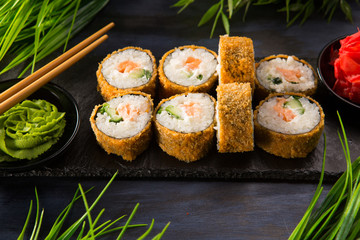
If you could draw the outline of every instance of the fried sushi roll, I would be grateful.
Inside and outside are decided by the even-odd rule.
[[[218,70],[219,80],[219,84],[223,84],[237,82],[249,82],[253,90],[254,87],[255,75],[255,69],[254,50],[253,43],[251,39],[246,37],[230,37],[226,35],[220,37],[218,51],[218,57],[219,61]]]
[[[280,93],[293,92],[302,93],[309,96],[313,95],[316,92],[318,80],[317,74],[313,68],[309,63],[294,56],[282,55],[274,55],[265,58],[256,63],[256,77],[255,81],[256,85],[255,92],[255,97],[259,100],[266,98],[271,92]]]
[[[324,113],[320,105],[313,99],[302,94],[296,93],[290,93],[288,94],[271,94],[258,105],[254,113],[255,139],[256,145],[270,153],[285,158],[304,158],[316,147],[321,136],[324,126]]]
[[[97,88],[105,101],[108,101],[119,94],[131,91],[139,91],[147,93],[154,97],[156,88],[157,67],[155,59],[150,50],[143,49],[138,47],[127,47],[113,52],[113,53],[107,55],[99,65],[97,72],[96,72],[98,84]]]
[[[101,105],[97,105],[92,112],[90,119],[91,126],[94,133],[99,144],[108,154],[112,153],[121,156],[124,160],[131,161],[135,159],[139,155],[146,150],[150,142],[152,134],[151,125],[152,120],[153,104],[152,100],[149,95],[141,92],[130,92],[128,93],[124,93]]]
[[[155,111],[155,130],[157,141],[161,149],[168,154],[180,160],[187,162],[193,162],[205,156],[208,151],[212,146],[215,132],[214,128],[215,124],[215,99],[206,93],[186,93],[173,96],[167,99],[163,99],[158,105]]]
[[[217,54],[214,52],[204,47],[200,46],[188,45],[190,46],[184,46],[173,49],[165,53],[160,61],[158,70],[160,86],[159,86],[161,98],[166,98],[176,94],[179,94],[187,92],[209,92],[212,88],[217,80],[217,74],[216,69],[217,63]]]
[[[252,99],[250,83],[230,83],[226,84],[220,84],[217,88],[217,112],[216,116],[217,126],[217,131],[218,151],[222,153],[229,152],[241,152],[254,150],[254,136],[252,104]]]

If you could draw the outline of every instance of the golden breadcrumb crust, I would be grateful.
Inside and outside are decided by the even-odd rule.
[[[150,94],[154,99],[156,89],[157,71],[157,67],[155,58],[150,50],[139,48],[141,47],[134,47],[130,46],[113,52],[107,55],[99,65],[97,72],[96,72],[98,84],[97,89],[100,93],[105,101],[108,101],[120,93],[125,93],[131,91],[139,91],[144,92]],[[146,84],[137,87],[129,88],[118,88],[114,86],[109,84],[104,77],[102,73],[102,64],[109,58],[113,55],[128,49],[133,49],[141,51],[146,52],[152,60],[153,68],[152,76]]]
[[[213,144],[214,136],[215,132],[214,128],[215,124],[215,118],[211,125],[202,131],[189,133],[184,133],[171,130],[161,125],[156,119],[156,114],[160,107],[163,103],[181,95],[187,95],[185,94],[179,94],[171,97],[167,99],[164,99],[159,103],[154,112],[155,126],[155,133],[156,139],[161,149],[168,154],[182,161],[188,162],[192,162],[200,159],[205,156]],[[214,104],[214,109],[216,104],[216,100],[209,95]]]
[[[249,82],[253,90],[254,86],[255,76],[255,66],[253,41],[249,38],[245,37],[230,37],[225,35],[220,37],[219,44],[219,59],[220,69],[219,78],[220,84],[223,84],[237,82]]]
[[[202,92],[207,93],[211,90],[218,78],[216,70],[213,75],[205,82],[199,85],[183,86],[175,83],[169,80],[166,76],[164,70],[164,63],[166,58],[176,50],[179,49],[181,50],[187,48],[195,49],[199,48],[204,49],[214,55],[215,59],[217,59],[217,54],[213,51],[201,46],[189,45],[185,45],[187,46],[182,46],[171,50],[165,53],[162,57],[159,63],[158,73],[159,77],[159,92],[160,98],[167,98],[173,95],[189,92]]]
[[[321,136],[322,132],[324,128],[324,120],[325,116],[323,111],[321,107],[318,102],[311,98],[303,94],[299,93],[289,93],[283,94],[279,93],[277,94],[271,94],[258,105],[254,113],[255,142],[257,146],[258,146],[267,152],[284,158],[305,158],[311,151],[315,149]],[[309,102],[315,103],[319,109],[321,119],[317,126],[309,132],[300,134],[285,134],[273,131],[262,126],[257,119],[260,106],[269,99],[276,96],[282,96],[286,95],[294,95],[298,96],[305,97],[311,101]]]
[[[97,105],[93,110],[90,119],[91,126],[94,133],[99,144],[108,154],[112,153],[122,157],[125,161],[131,161],[135,159],[139,155],[148,148],[152,135],[152,121],[153,113],[152,115],[153,106],[153,102],[149,95],[141,92],[129,92],[125,93],[119,93],[116,97],[130,94],[134,94],[146,96],[149,100],[151,105],[151,117],[149,121],[142,131],[136,135],[128,138],[117,139],[109,136],[100,131],[97,127],[95,118],[98,110],[102,105]]]
[[[310,96],[314,95],[317,89],[318,81],[318,76],[314,69],[309,63],[304,60],[300,59],[295,56],[292,56],[295,60],[300,62],[304,64],[309,67],[312,71],[313,72],[314,80],[315,83],[313,88],[303,91],[299,91],[299,93],[302,93],[308,96]],[[265,88],[259,81],[256,76],[255,81],[255,89],[254,98],[258,101],[262,100],[268,96],[272,91],[268,89]],[[280,55],[275,55],[269,56],[261,60],[257,63],[255,65],[256,70],[260,64],[265,61],[269,61],[276,58],[284,58],[286,59],[290,56],[282,54],[278,54]]]
[[[222,153],[229,152],[241,152],[254,150],[254,136],[252,112],[252,99],[250,83],[230,83],[226,84],[220,84],[217,88],[217,97],[218,131],[218,151]]]

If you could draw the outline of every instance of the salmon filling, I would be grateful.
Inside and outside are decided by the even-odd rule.
[[[296,116],[293,111],[292,109],[284,108],[284,103],[285,105],[286,99],[284,98],[276,98],[277,102],[275,106],[273,107],[276,112],[277,112],[278,116],[282,118],[284,121],[289,122],[295,118]]]
[[[276,70],[280,72],[286,81],[290,82],[291,83],[299,83],[302,75],[300,71],[301,70],[292,70],[276,67]]]
[[[139,64],[129,60],[121,62],[117,67],[117,70],[122,73],[128,73],[135,69],[140,68],[140,65]]]
[[[189,102],[191,103],[182,104],[181,106],[184,110],[186,115],[187,115],[191,117],[200,117],[201,112],[202,110],[199,105],[199,103],[193,102]]]
[[[191,55],[190,58],[189,56],[185,62],[185,67],[189,70],[193,70],[198,69],[200,64],[202,61],[200,59],[192,57]]]

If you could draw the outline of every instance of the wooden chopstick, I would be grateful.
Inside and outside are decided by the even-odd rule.
[[[78,61],[94,49],[109,37],[105,35],[100,38],[67,60],[58,66],[27,86],[1,103],[0,104],[0,115],[12,107],[16,104],[23,100],[39,89],[48,82],[55,77]]]
[[[39,78],[53,69],[57,66],[65,61],[90,44],[111,29],[115,24],[112,22],[107,25],[69,50],[60,56],[44,66],[18,83],[8,89],[0,94],[0,103],[1,103],[15,94]]]

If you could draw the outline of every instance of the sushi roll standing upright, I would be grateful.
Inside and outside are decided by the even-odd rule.
[[[157,67],[155,59],[150,50],[143,49],[138,47],[125,47],[127,48],[120,49],[110,54],[108,54],[100,64],[96,73],[98,84],[98,90],[103,97],[105,101],[109,100],[121,93],[132,91],[141,91],[149,94],[154,98],[156,87]]]
[[[155,130],[157,141],[161,149],[168,154],[175,157],[180,160],[187,162],[195,161],[205,156],[212,145],[215,132],[214,128],[215,124],[215,99],[206,93],[186,93],[184,94],[175,95],[167,99],[163,99],[158,105],[155,111]]]
[[[100,146],[109,154],[111,153],[121,156],[124,160],[131,161],[133,160],[147,148],[150,142],[152,134],[151,126],[152,124],[152,119],[153,103],[149,95],[141,92],[130,92],[128,93],[124,93],[101,105],[96,106],[91,114],[90,121],[92,129]]]
[[[158,70],[159,74],[160,90],[160,95],[162,98],[166,98],[176,94],[179,94],[187,92],[209,92],[217,80],[216,65],[217,67],[217,54],[214,52],[204,47],[198,46],[191,45],[187,46],[184,46],[173,49],[165,53],[160,61]]]
[[[219,84],[223,84],[237,82],[242,83],[249,82],[252,89],[253,90],[255,86],[255,69],[254,50],[253,43],[251,39],[246,37],[241,37],[235,36],[231,37],[224,35],[225,36],[220,36],[218,54],[219,64],[217,69],[219,77]]]
[[[275,55],[267,57],[256,63],[256,78],[255,82],[256,84],[255,95],[257,99],[261,100],[268,96],[272,92],[278,93],[295,92],[302,93],[309,96],[313,95],[316,91],[317,87],[318,78],[316,73],[312,66],[304,60],[301,60],[294,56],[289,56],[280,54],[282,55]]]
[[[285,158],[299,158],[306,157],[317,145],[324,127],[324,113],[320,105],[313,99],[302,94],[296,93],[289,93],[287,94],[271,94],[258,105],[254,113],[255,141],[256,145],[270,153]]]
[[[216,111],[217,131],[218,150],[220,153],[233,152],[239,152],[252,151],[254,148],[254,132],[253,123],[252,100],[250,83],[230,83],[226,84],[220,84],[217,88],[217,107]]]

